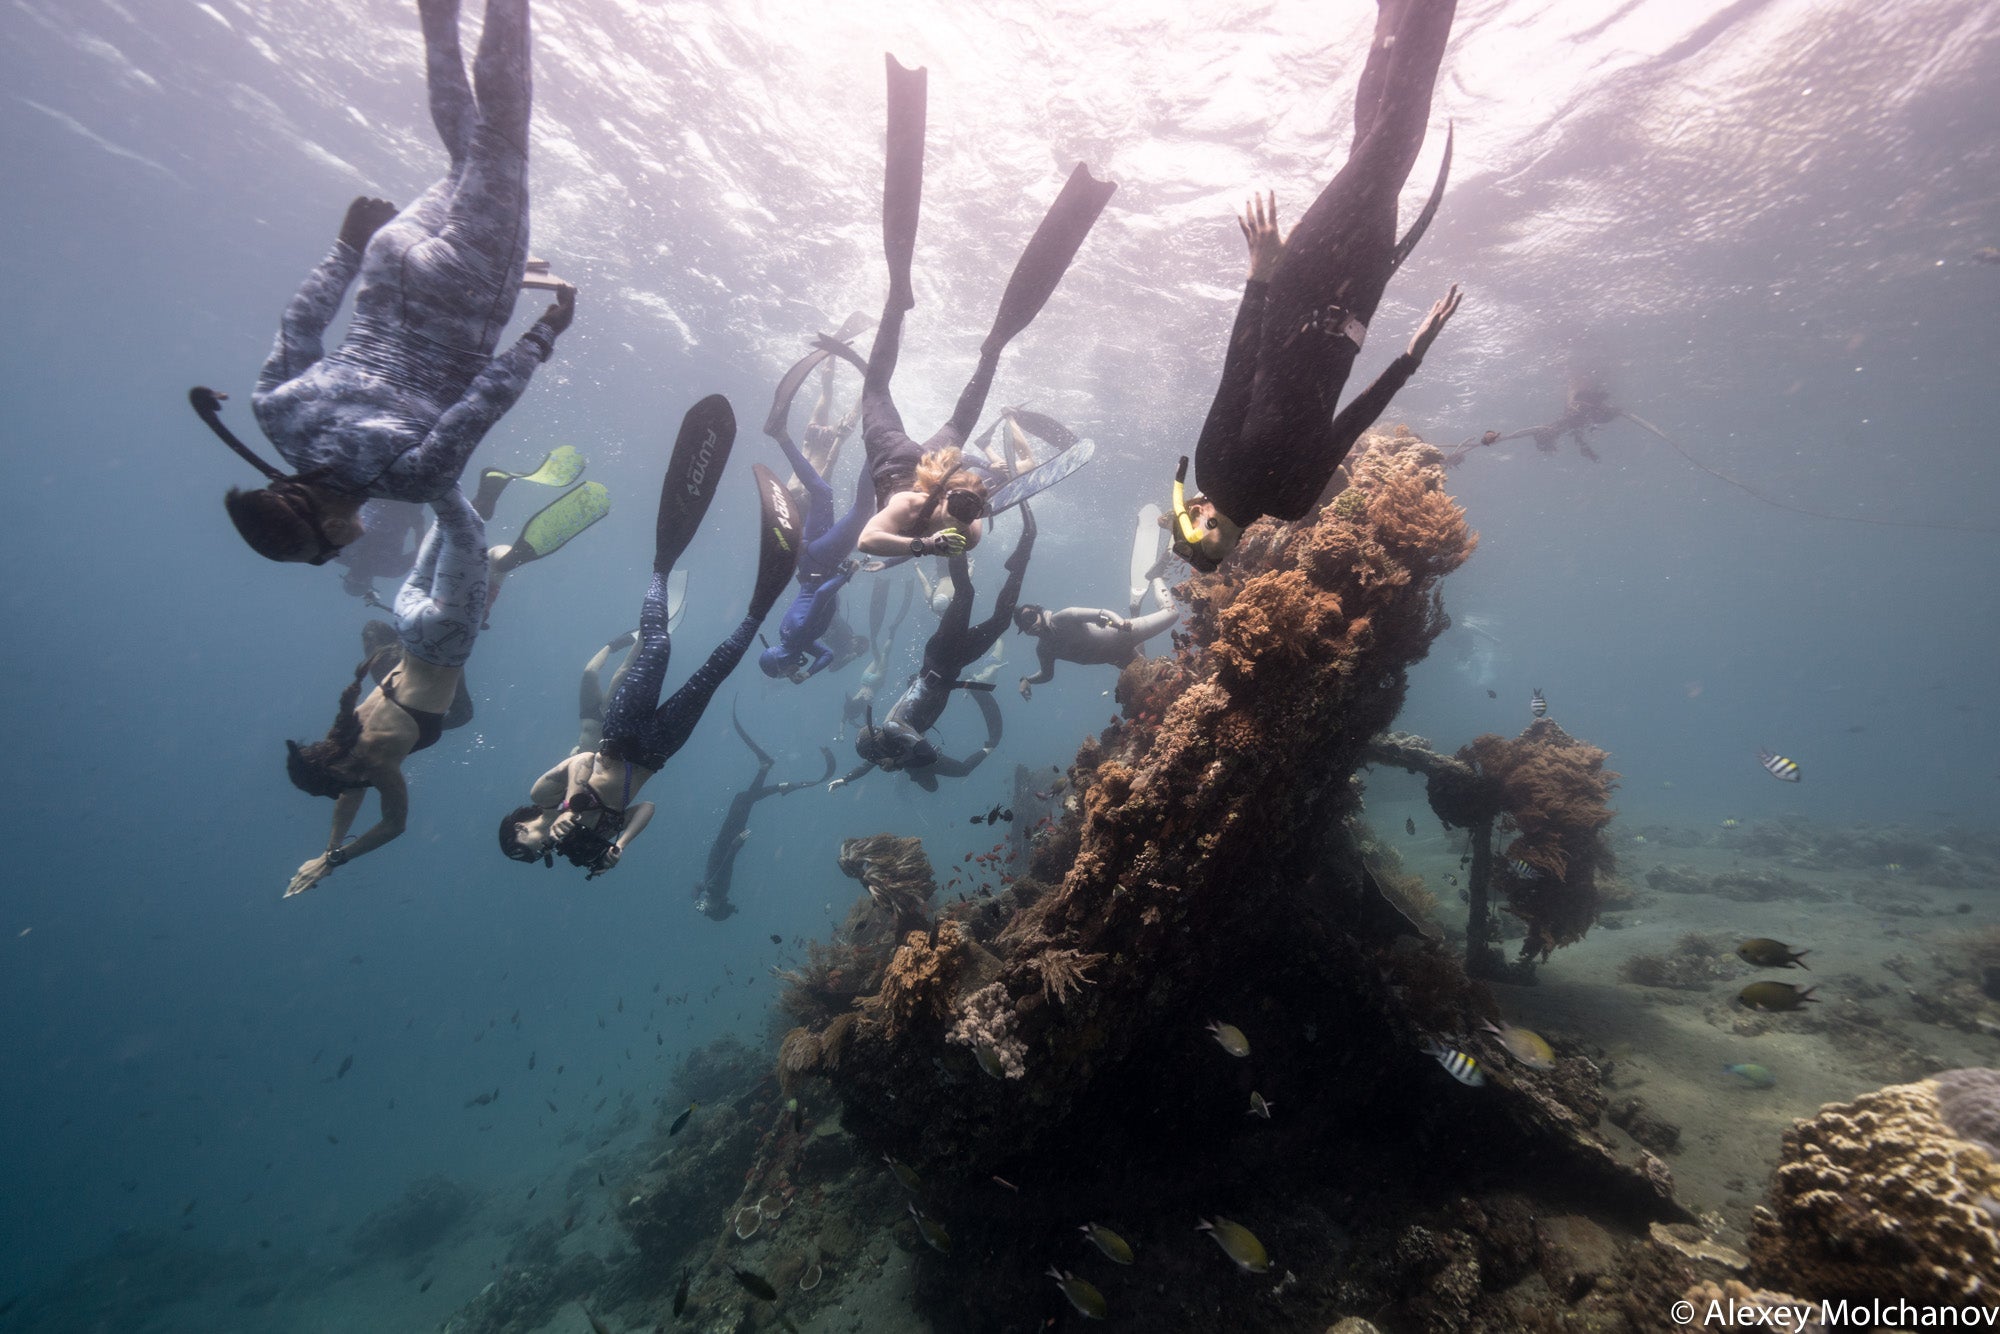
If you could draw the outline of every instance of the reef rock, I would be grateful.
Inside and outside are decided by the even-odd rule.
[[[1887,1087],[1844,1104],[1831,1104],[1787,1130],[1765,1207],[1758,1208],[1749,1245],[1757,1283],[1828,1299],[1902,1298],[1912,1302],[1956,1303],[2000,1301],[2000,1168],[1992,1138],[2000,1128],[2000,1070],[1954,1070],[1918,1083]]]

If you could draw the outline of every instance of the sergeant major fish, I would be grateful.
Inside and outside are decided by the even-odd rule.
[[[1784,756],[1760,749],[1758,753],[1759,762],[1775,777],[1783,781],[1796,783],[1802,780],[1801,768],[1796,762]]]
[[[1431,1056],[1455,1079],[1470,1087],[1481,1087],[1486,1081],[1485,1074],[1475,1059],[1463,1052],[1445,1046],[1434,1039],[1426,1037],[1420,1047],[1424,1054]]]

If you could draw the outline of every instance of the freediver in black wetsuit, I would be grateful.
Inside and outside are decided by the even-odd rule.
[[[876,489],[878,510],[861,534],[860,551],[875,556],[956,555],[979,542],[985,489],[972,470],[960,467],[958,452],[977,423],[1004,347],[1031,323],[1054,291],[1116,186],[1094,180],[1083,163],[1076,166],[1021,256],[1005,290],[976,367],[947,423],[921,445],[907,434],[890,391],[905,315],[915,304],[910,276],[921,203],[927,108],[927,72],[907,69],[887,56],[888,126],[883,215],[884,248],[890,271],[890,289],[867,364],[834,338],[823,338],[817,345],[863,369],[863,430],[869,471]],[[929,455],[938,478],[928,489],[917,489],[918,466]]]
[[[736,423],[726,399],[716,394],[697,403],[684,418],[662,486],[653,571],[642,606],[638,646],[608,702],[599,749],[568,757],[534,781],[529,803],[504,816],[499,832],[500,849],[512,860],[550,864],[557,853],[595,875],[613,869],[654,812],[653,803],[632,801],[648,780],[685,744],[717,687],[742,658],[765,616],[790,582],[800,540],[798,513],[784,484],[760,464],[753,468],[760,503],[759,556],[754,588],[745,618],[665,703],[658,703],[671,653],[669,575],[701,524],[733,444]]]
[[[1389,281],[1433,217],[1449,167],[1450,140],[1432,197],[1401,243],[1396,237],[1396,200],[1422,145],[1435,81],[1453,20],[1456,0],[1379,0],[1376,33],[1356,93],[1354,141],[1348,159],[1284,243],[1278,244],[1274,201],[1253,200],[1240,224],[1251,249],[1251,267],[1217,391],[1197,444],[1196,464],[1204,495],[1183,500],[1187,459],[1175,479],[1174,550],[1201,571],[1215,570],[1250,524],[1266,514],[1289,522],[1309,515],[1351,447],[1413,373],[1459,302],[1456,285],[1429,313],[1403,355],[1345,409],[1338,410],[1338,399]]]
[[[753,808],[761,800],[830,781],[837,764],[831,751],[821,746],[826,769],[820,778],[767,785],[764,781],[776,761],[756,743],[743,726],[732,703],[732,724],[736,734],[758,760],[758,770],[748,785],[735,795],[708,854],[704,875],[694,890],[694,908],[712,920],[721,921],[738,911],[729,900],[734,861],[749,836],[748,821]]]
[[[876,767],[907,772],[928,790],[935,790],[935,776],[962,777],[986,757],[999,740],[999,713],[990,698],[991,683],[961,681],[960,674],[989,650],[1012,621],[1037,532],[1036,522],[1027,503],[1018,506],[1023,524],[1022,537],[1004,564],[1008,573],[990,617],[974,626],[970,621],[975,592],[963,552],[952,557],[953,599],[926,645],[920,671],[880,725],[867,725],[857,739],[856,749],[863,762],[832,786],[854,781]],[[925,735],[942,715],[954,690],[973,690],[988,720],[989,746],[965,763],[943,758]]]

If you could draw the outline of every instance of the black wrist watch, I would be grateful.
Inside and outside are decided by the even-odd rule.
[[[911,539],[909,550],[909,555],[914,557],[925,555],[927,548],[926,540],[922,538]]]
[[[350,854],[345,846],[329,849],[325,856],[326,863],[329,867],[336,868],[343,866],[350,860]]]

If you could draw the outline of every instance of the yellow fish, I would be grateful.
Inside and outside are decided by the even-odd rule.
[[[1259,1274],[1268,1272],[1270,1265],[1268,1255],[1262,1242],[1245,1227],[1218,1215],[1212,1222],[1206,1219],[1199,1220],[1197,1231],[1206,1231],[1230,1259],[1245,1272]]]

